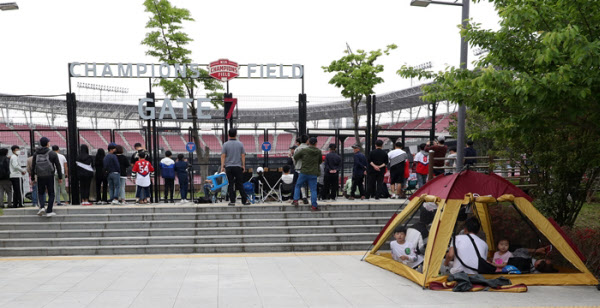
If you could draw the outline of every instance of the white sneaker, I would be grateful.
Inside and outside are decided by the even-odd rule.
[[[184,199],[182,199],[182,201],[181,199],[179,203],[184,203],[188,202]]]
[[[389,199],[397,199],[397,195],[396,194],[392,194],[391,198]]]
[[[119,203],[119,201],[115,199],[111,202],[111,204],[116,205],[120,204]]]
[[[52,213],[48,213],[47,212],[46,217],[52,217],[58,215],[54,212],[50,212]]]
[[[38,212],[37,215],[40,216],[46,216],[46,212],[45,208],[41,208]]]

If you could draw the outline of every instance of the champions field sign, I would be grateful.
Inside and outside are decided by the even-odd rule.
[[[280,64],[251,64],[239,65],[235,62],[227,59],[220,59],[209,64],[173,64],[115,63],[77,62],[69,63],[69,71],[70,77],[125,78],[200,78],[200,70],[204,69],[208,71],[210,76],[216,79],[223,81],[231,80],[233,78],[286,79],[299,79],[303,78],[303,65],[297,64],[288,65]]]

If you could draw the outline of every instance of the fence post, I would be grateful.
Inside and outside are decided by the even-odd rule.
[[[434,156],[434,151],[432,150],[430,150],[428,160],[429,160],[428,169],[428,181],[432,180],[434,177],[434,161],[435,163]]]
[[[488,155],[488,160],[489,158],[488,165],[488,174],[492,174],[494,169],[494,157],[492,155]]]
[[[78,151],[77,145],[78,143],[78,134],[76,113],[77,115],[76,97],[75,93],[70,92],[66,94],[68,128],[67,137],[68,135],[67,151],[69,167],[69,187],[71,204],[76,205],[80,205],[80,199],[79,182],[77,172],[76,158]],[[66,181],[65,176],[62,181]]]

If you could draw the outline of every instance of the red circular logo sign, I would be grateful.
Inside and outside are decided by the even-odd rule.
[[[231,61],[227,59],[220,59],[210,63],[209,66],[209,75],[212,77],[221,81],[225,81],[230,80],[238,76],[239,76],[239,67],[238,63]]]

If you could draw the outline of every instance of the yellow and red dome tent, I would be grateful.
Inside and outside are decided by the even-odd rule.
[[[547,240],[554,248],[571,266],[567,268],[559,268],[559,273],[513,274],[501,274],[516,284],[523,283],[529,285],[597,285],[598,281],[586,267],[577,249],[570,245],[568,240],[557,226],[544,217],[532,204],[532,199],[520,189],[508,181],[494,174],[484,174],[468,170],[459,173],[435,178],[421,188],[411,197],[408,205],[399,214],[394,214],[375,240],[372,248],[367,254],[366,261],[405,277],[424,287],[428,286],[431,282],[444,282],[448,277],[440,274],[440,269],[452,236],[460,209],[463,204],[472,204],[473,213],[479,218],[491,254],[496,246],[494,242],[489,208],[504,203],[511,203]],[[404,224],[415,214],[424,202],[435,202],[438,206],[431,226],[425,251],[422,272],[418,271],[392,259],[390,252],[378,252],[388,240],[397,226]],[[483,275],[487,278],[497,278],[499,275]]]

